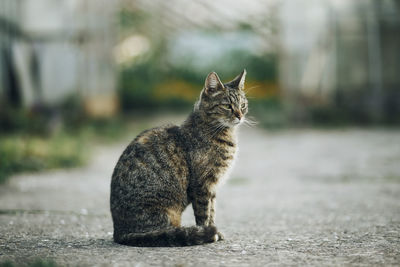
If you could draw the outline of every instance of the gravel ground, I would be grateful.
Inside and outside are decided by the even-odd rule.
[[[227,240],[208,245],[179,248],[137,248],[118,245],[112,242],[112,225],[109,209],[109,186],[112,169],[127,142],[116,145],[97,148],[91,164],[84,168],[14,176],[7,184],[0,186],[0,262],[10,261],[20,265],[40,259],[54,262],[60,265],[87,266],[239,266],[295,265],[400,265],[400,130],[373,129],[319,130],[290,130],[273,132],[244,128],[240,132],[240,147],[239,158],[230,179],[218,191],[217,225]],[[183,225],[195,224],[190,206],[184,213]]]

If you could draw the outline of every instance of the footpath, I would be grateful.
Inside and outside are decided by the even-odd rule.
[[[244,128],[240,130],[239,157],[229,180],[219,188],[217,195],[217,225],[227,240],[208,245],[179,248],[137,248],[118,245],[112,242],[112,224],[109,209],[109,185],[113,167],[128,141],[110,146],[96,148],[91,164],[82,168],[14,176],[5,184],[0,186],[0,264],[8,261],[18,264],[33,262],[39,260],[63,266],[204,266],[333,265],[400,265],[400,131],[379,129],[315,130],[302,130],[268,131]],[[183,217],[183,225],[194,225],[192,210],[189,206]]]

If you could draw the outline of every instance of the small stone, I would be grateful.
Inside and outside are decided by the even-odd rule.
[[[83,208],[82,208],[80,212],[82,215],[87,215],[88,213],[87,209]]]

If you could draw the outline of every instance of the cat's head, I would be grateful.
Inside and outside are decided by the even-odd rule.
[[[244,122],[248,109],[248,102],[245,95],[244,89],[244,85],[246,73],[244,69],[238,76],[228,83],[223,84],[216,73],[214,72],[209,73],[205,81],[204,87],[201,93],[199,102],[196,104],[195,108],[205,113],[209,120],[227,127],[234,127]]]

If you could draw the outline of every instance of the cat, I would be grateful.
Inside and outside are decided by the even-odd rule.
[[[196,245],[214,242],[223,239],[223,235],[216,229],[215,222],[216,185],[222,179],[233,164],[237,143],[235,134],[237,126],[243,122],[248,111],[248,102],[245,95],[244,86],[246,72],[244,69],[236,78],[224,85],[215,72],[211,72],[207,77],[199,99],[187,119],[179,126],[170,125],[147,130],[138,135],[128,146],[121,155],[112,174],[110,204],[114,229],[113,239],[116,243],[133,246],[159,247],[164,246],[183,246]],[[189,204],[193,204],[196,226],[186,227],[181,227],[181,214]]]

